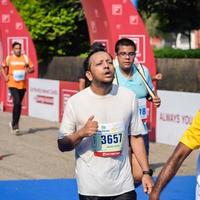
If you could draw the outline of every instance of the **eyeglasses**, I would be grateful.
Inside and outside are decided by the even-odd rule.
[[[136,53],[137,52],[128,52],[130,53],[123,52],[119,52],[118,55],[122,57],[127,57],[127,56],[131,57],[135,57]]]

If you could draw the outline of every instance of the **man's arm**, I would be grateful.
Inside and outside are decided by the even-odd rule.
[[[63,152],[66,151],[70,151],[74,149],[81,141],[84,137],[88,137],[93,135],[97,132],[98,126],[98,125],[97,121],[93,121],[94,117],[95,116],[91,116],[87,121],[84,127],[77,131],[71,134],[65,135],[62,139],[58,139],[58,146],[59,150]]]
[[[84,130],[82,129],[78,131],[68,135],[64,136],[64,138],[60,139],[58,139],[58,146],[59,150],[63,152],[65,151],[69,151],[73,150],[76,146],[76,145],[80,143],[84,136],[83,137],[84,133]]]
[[[26,73],[33,73],[34,72],[34,68],[32,67],[28,67],[30,66],[26,67]]]
[[[157,179],[153,189],[151,193],[150,194],[149,200],[159,200],[160,193],[167,184],[174,176],[180,167],[183,162],[192,151],[192,149],[191,149],[182,143],[180,142],[177,146],[173,153],[163,167]]]
[[[132,135],[131,136],[131,147],[134,154],[138,162],[142,169],[142,171],[149,171],[150,169],[147,157],[145,148],[144,141],[141,135],[136,136]],[[151,176],[147,174],[144,174],[142,178],[142,185],[143,183],[144,192],[149,194],[151,192],[153,185],[154,184]]]
[[[152,81],[158,81],[162,80],[163,76],[162,73],[158,73],[153,76],[152,77]]]
[[[27,58],[29,57],[25,54],[23,55],[25,60],[25,65],[26,73],[28,74],[29,73],[33,73],[34,71],[34,67],[32,62],[30,58]]]
[[[26,70],[27,75],[29,73],[33,73],[34,71],[34,67],[31,61],[30,60],[28,64],[27,62],[25,66]]]

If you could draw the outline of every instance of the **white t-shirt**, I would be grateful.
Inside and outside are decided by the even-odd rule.
[[[144,133],[144,128],[140,117],[138,113],[138,105],[136,97],[132,92],[125,88],[113,85],[112,90],[109,94],[102,96],[97,95],[93,93],[90,87],[85,89],[71,97],[67,102],[64,113],[60,129],[59,139],[62,139],[65,135],[70,134],[82,128],[85,124],[90,116],[94,114],[94,120],[98,122],[105,141],[102,139],[100,142],[100,147],[103,147],[103,151],[108,151],[111,147],[111,152],[116,150],[119,147],[118,143],[121,142],[122,149],[118,156],[112,156],[103,157],[94,155],[98,150],[99,144],[94,149],[94,136],[85,138],[77,146],[75,150],[76,158],[76,167],[75,169],[79,193],[83,195],[100,196],[112,196],[125,193],[134,189],[134,185],[132,176],[128,150],[129,149],[128,134],[137,135]],[[105,155],[101,151],[99,155]],[[123,134],[123,140],[120,139]],[[115,147],[115,142],[118,144]]]

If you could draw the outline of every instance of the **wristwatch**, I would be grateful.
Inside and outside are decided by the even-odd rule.
[[[146,171],[143,171],[143,175],[146,175],[144,174],[151,176],[153,175],[153,171],[154,170],[150,169]]]

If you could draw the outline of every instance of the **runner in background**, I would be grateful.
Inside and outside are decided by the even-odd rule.
[[[149,92],[146,87],[143,80],[144,79],[149,86],[150,90],[154,89],[149,71],[147,67],[140,65],[136,59],[136,47],[135,43],[131,40],[127,38],[122,38],[116,42],[115,47],[116,59],[114,60],[115,72],[115,78],[114,82],[119,85],[127,88],[131,90],[137,97],[139,101],[139,110],[145,129],[143,136],[144,141],[147,155],[149,155],[149,140],[147,122],[147,109],[146,100],[151,101],[155,107],[159,107],[161,102],[160,98],[156,95],[152,98],[149,94]],[[142,171],[135,157],[133,151],[132,158],[133,174],[136,181],[141,181],[142,175]]]
[[[11,132],[18,134],[20,133],[19,127],[19,123],[21,112],[23,98],[25,94],[26,88],[26,83],[27,75],[28,73],[32,73],[34,71],[32,62],[31,61],[26,55],[21,53],[21,44],[18,42],[14,42],[12,45],[13,55],[8,55],[4,61],[3,61],[1,66],[2,68],[2,74],[7,84],[9,90],[13,99],[13,103],[12,120],[9,124],[10,128],[11,128]]]

